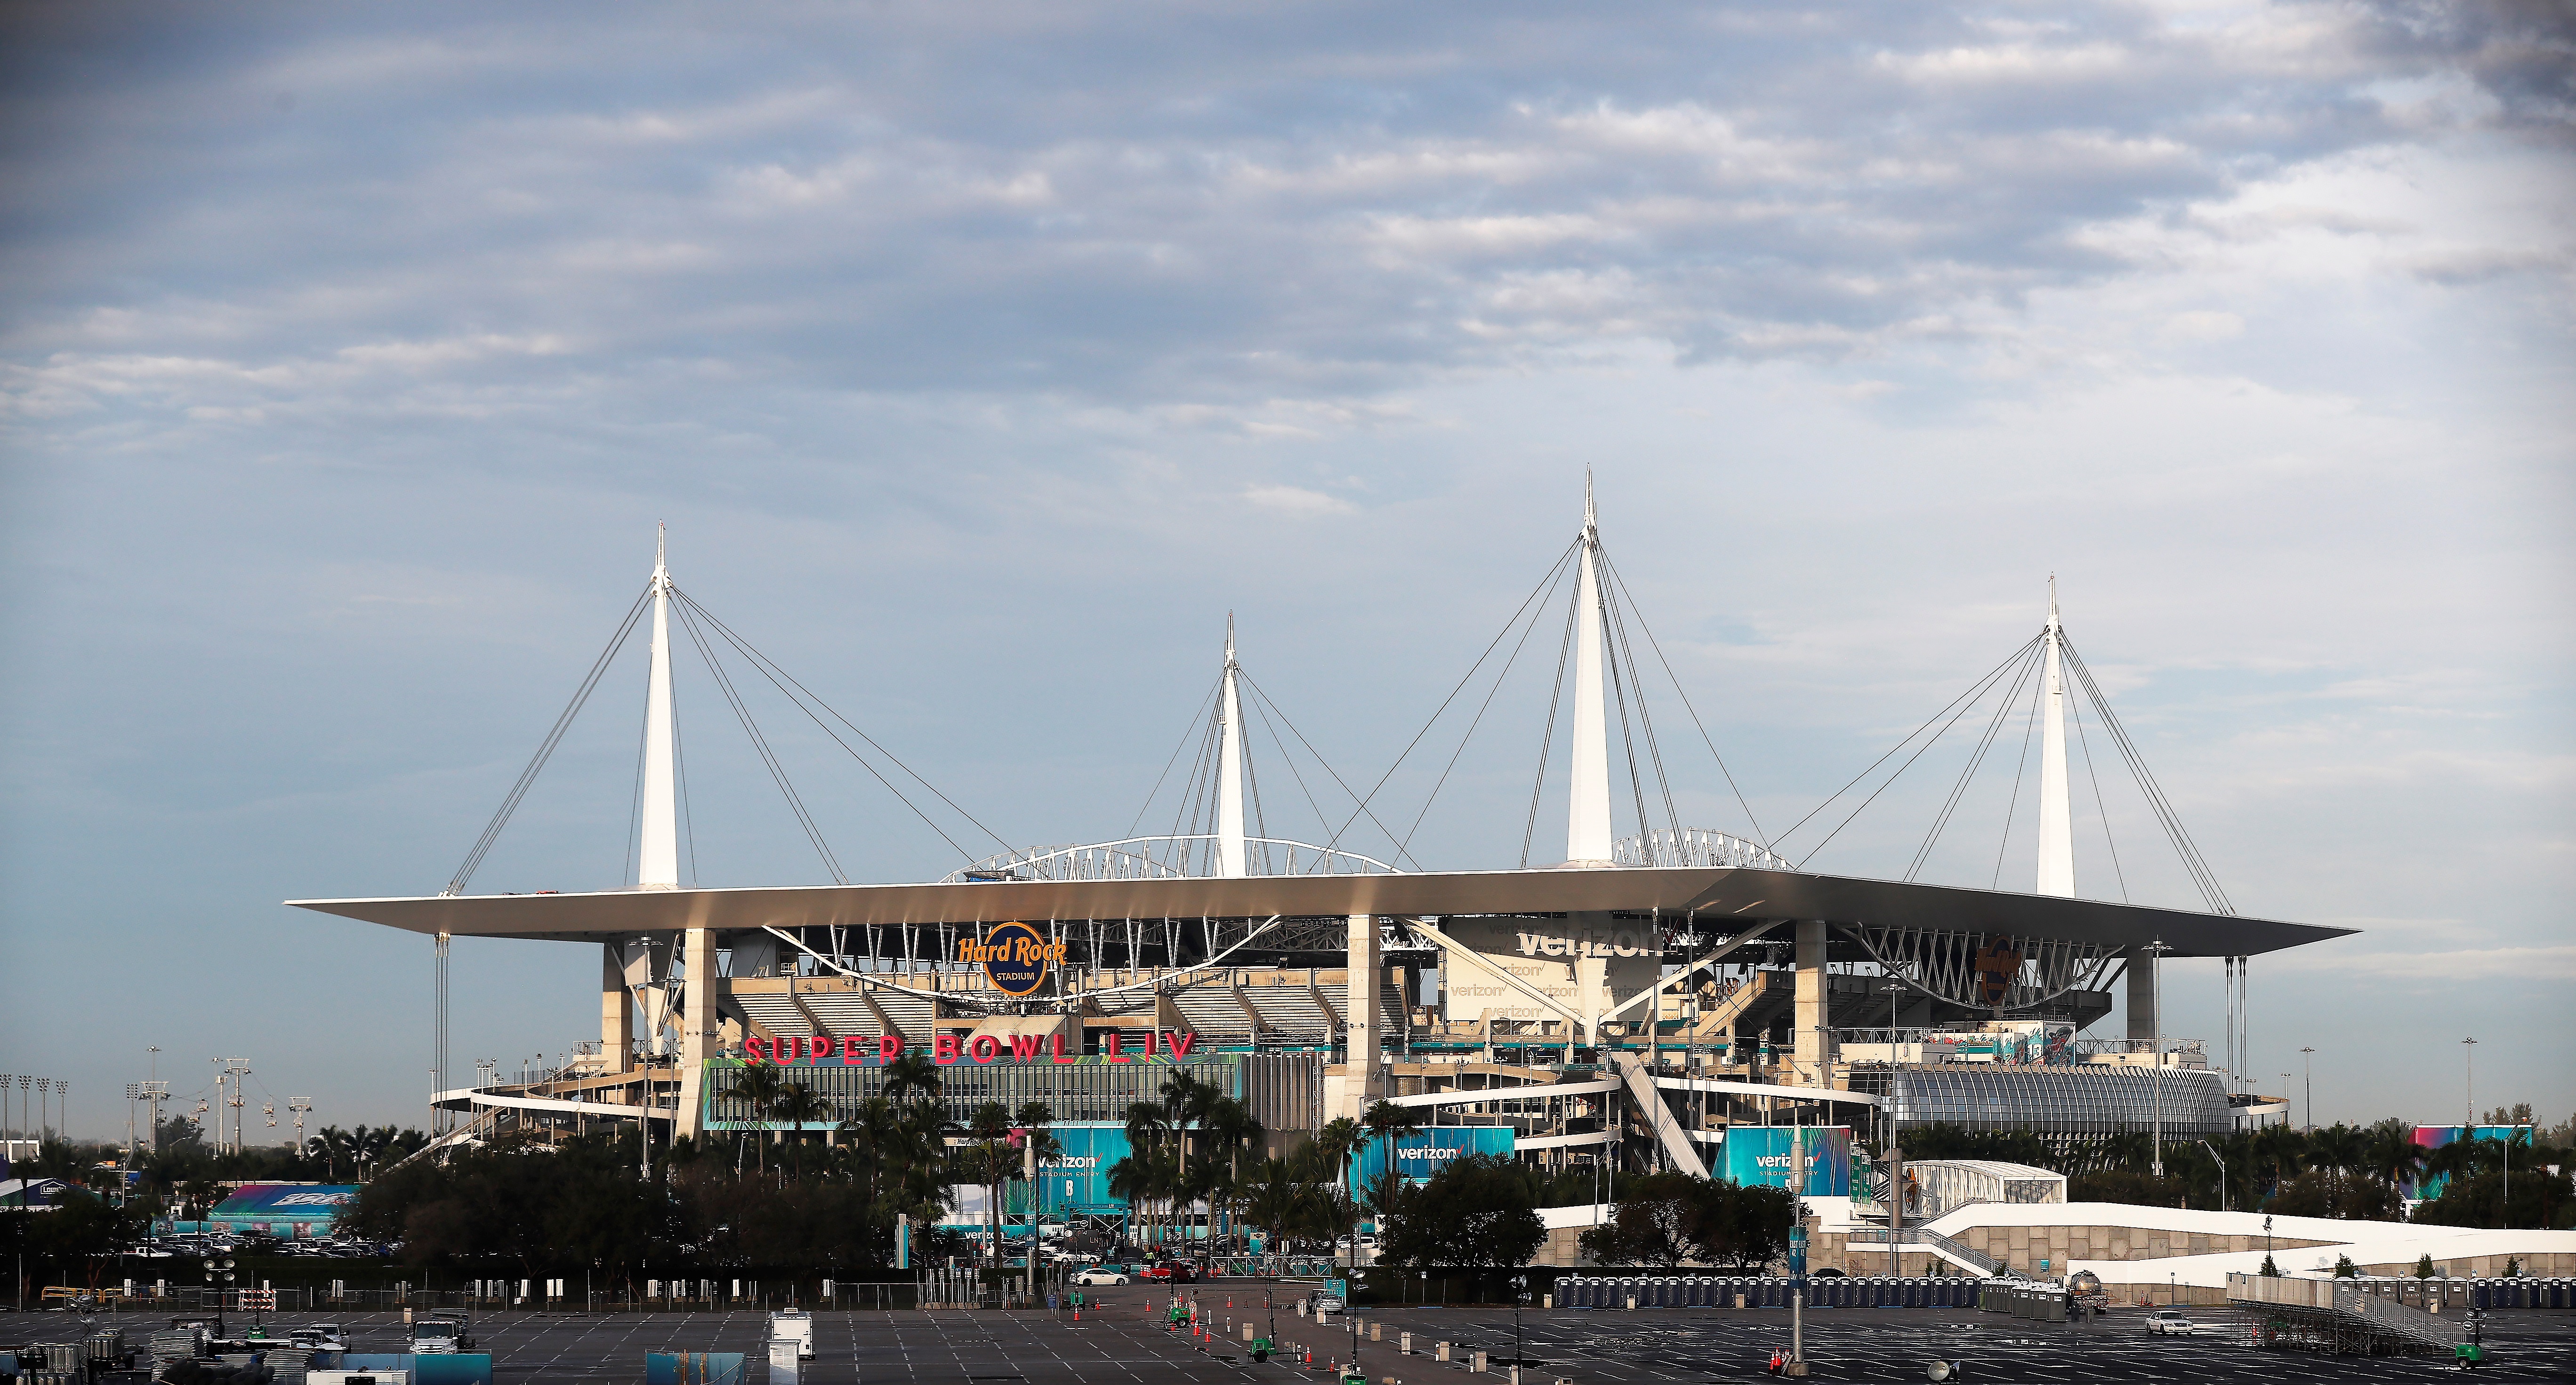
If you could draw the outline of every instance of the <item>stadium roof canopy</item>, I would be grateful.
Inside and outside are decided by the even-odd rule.
[[[1511,871],[986,882],[725,889],[624,889],[603,892],[286,901],[300,907],[425,934],[594,942],[692,928],[735,930],[1102,919],[1323,917],[1370,914],[1436,917],[1612,911],[1699,917],[1699,922],[1819,919],[1835,923],[2067,941],[2118,951],[2161,940],[2174,957],[2250,956],[2346,935],[2354,930],[2080,899],[1736,867],[1559,868]]]

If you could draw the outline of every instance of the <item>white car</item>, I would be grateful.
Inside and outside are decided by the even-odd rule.
[[[2196,1329],[2195,1323],[2172,1308],[2154,1310],[2148,1317],[2145,1324],[2149,1333],[2161,1335],[2193,1335]]]
[[[1075,1275],[1072,1280],[1075,1285],[1086,1286],[1125,1286],[1132,1282],[1130,1276],[1118,1270],[1106,1268],[1092,1268]]]

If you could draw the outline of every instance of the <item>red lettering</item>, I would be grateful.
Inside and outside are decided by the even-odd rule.
[[[774,1061],[769,1051],[770,1040],[760,1036],[751,1036],[744,1040],[743,1047],[747,1061]]]
[[[994,1060],[1000,1050],[1000,1044],[991,1034],[975,1035],[969,1046],[969,1055],[976,1064],[987,1064]]]
[[[943,1033],[936,1036],[935,1042],[934,1062],[940,1064],[951,1064],[960,1060],[960,1044],[959,1037],[952,1033]]]
[[[1121,1033],[1113,1028],[1105,1032],[1102,1051],[1105,1061],[1111,1063],[1125,1063],[1133,1061],[1121,1053]]]
[[[883,1035],[878,1042],[880,1062],[890,1064],[902,1055],[904,1044],[902,1038],[896,1035]]]
[[[1150,1059],[1156,1051],[1158,1031],[1149,1028],[1145,1033],[1145,1039],[1144,1056]]]
[[[1052,1062],[1059,1064],[1071,1064],[1079,1062],[1079,1058],[1066,1056],[1066,1039],[1064,1034],[1060,1031],[1052,1037]]]
[[[1175,1058],[1184,1058],[1189,1055],[1198,1037],[1193,1031],[1170,1031],[1168,1038],[1168,1045]]]
[[[1012,1056],[1015,1060],[1024,1061],[1034,1060],[1041,1055],[1041,1041],[1039,1036],[1015,1034],[1010,1037]]]
[[[807,1061],[813,1062],[832,1055],[834,1042],[829,1036],[815,1035],[805,1041],[805,1056]]]
[[[863,1061],[864,1041],[856,1036],[843,1037],[840,1046],[840,1058],[844,1064],[853,1064]]]

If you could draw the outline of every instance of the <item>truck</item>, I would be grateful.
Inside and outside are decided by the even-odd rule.
[[[798,1360],[815,1360],[813,1320],[810,1313],[803,1309],[791,1308],[771,1313],[769,1321],[769,1336],[773,1343],[784,1340],[795,1340]]]

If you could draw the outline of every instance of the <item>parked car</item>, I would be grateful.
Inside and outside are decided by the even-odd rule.
[[[1347,1311],[1347,1305],[1342,1297],[1326,1292],[1318,1292],[1310,1300],[1311,1309],[1319,1316],[1329,1313],[1341,1313]]]
[[[1086,1269],[1073,1276],[1072,1282],[1079,1286],[1123,1286],[1132,1283],[1130,1276],[1115,1267],[1100,1266]]]
[[[1195,1282],[1199,1277],[1195,1267],[1183,1262],[1163,1262],[1147,1266],[1141,1272],[1141,1277],[1148,1281],[1171,1283],[1184,1283]]]
[[[2196,1329],[2194,1322],[2174,1309],[2167,1308],[2154,1310],[2145,1321],[2148,1333],[2160,1335],[2193,1335]]]

